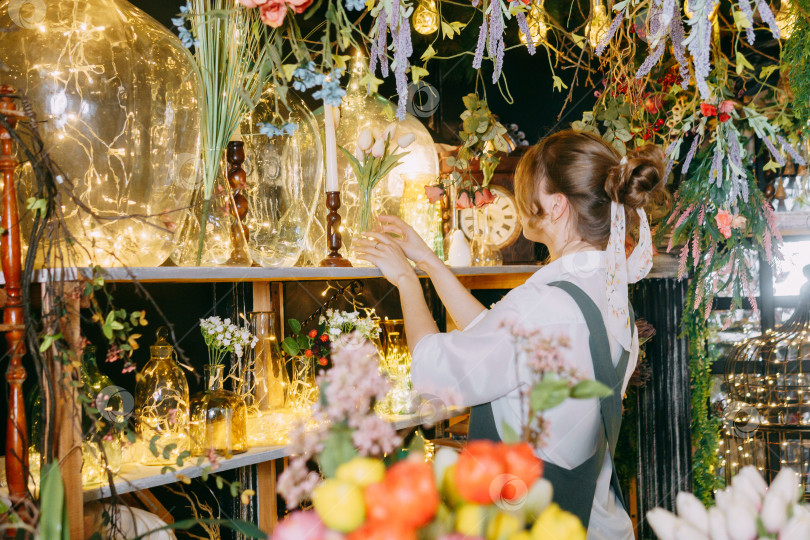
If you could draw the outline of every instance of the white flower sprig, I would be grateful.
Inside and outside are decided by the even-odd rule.
[[[323,333],[327,334],[333,343],[342,335],[356,331],[359,335],[368,340],[374,339],[378,337],[380,331],[379,326],[375,324],[373,318],[369,316],[361,317],[358,311],[350,312],[328,309],[326,315],[322,315],[319,320],[319,324],[324,326]]]
[[[246,328],[233,324],[229,318],[223,320],[217,316],[213,316],[200,320],[200,329],[209,352],[209,364],[213,366],[221,364],[227,353],[234,353],[240,360],[247,348],[254,348],[258,340],[256,336],[252,335]]]

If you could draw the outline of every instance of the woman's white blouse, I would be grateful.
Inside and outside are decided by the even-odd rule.
[[[546,284],[556,281],[569,281],[578,286],[593,300],[604,316],[607,312],[605,278],[605,252],[591,251],[567,255],[541,268],[522,285],[508,293],[502,300],[480,314],[463,330],[424,336],[413,349],[412,380],[415,389],[423,393],[451,392],[459,396],[462,407],[491,402],[495,422],[500,435],[504,421],[518,432],[526,413],[520,402],[519,385],[528,383],[530,376],[525,364],[518,366],[511,334],[501,325],[507,321],[518,321],[524,328],[538,328],[548,335],[564,334],[570,336],[571,348],[567,352],[568,361],[585,379],[594,379],[594,373],[589,347],[589,334],[584,317],[574,300],[564,290]],[[598,399],[585,400],[568,399],[561,405],[547,412],[546,445],[537,453],[541,459],[569,469],[576,467],[592,456],[596,450],[598,433],[602,428]],[[597,484],[588,533],[588,540],[632,540],[634,536],[630,518],[615,499],[610,483],[610,456],[607,452]],[[636,332],[633,333],[630,358],[624,380],[623,393],[637,362],[638,345]],[[614,366],[619,362],[621,348],[615,336],[609,335]]]

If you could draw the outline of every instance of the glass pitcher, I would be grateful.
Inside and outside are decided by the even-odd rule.
[[[142,443],[149,447],[156,436],[155,444],[157,455],[147,449],[141,460],[146,465],[164,465],[175,464],[179,453],[189,449],[189,394],[188,385],[184,374],[174,358],[175,351],[167,341],[168,331],[164,326],[157,330],[157,342],[150,348],[151,358],[140,372],[135,391],[136,413],[136,430]],[[164,448],[173,445],[167,459],[163,456]]]

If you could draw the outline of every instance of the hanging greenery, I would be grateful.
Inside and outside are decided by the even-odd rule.
[[[717,450],[719,446],[721,423],[720,419],[710,413],[709,407],[712,383],[711,366],[717,358],[710,353],[708,346],[709,333],[707,320],[700,311],[686,309],[681,327],[689,340],[689,364],[691,384],[691,438],[694,451],[692,473],[694,494],[706,505],[713,504],[714,491],[723,487],[724,480],[715,473],[720,462]],[[687,300],[693,303],[700,280],[693,280],[687,294]]]

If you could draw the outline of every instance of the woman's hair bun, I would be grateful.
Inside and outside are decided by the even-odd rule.
[[[641,208],[645,205],[655,191],[662,188],[664,181],[664,158],[663,153],[659,147],[654,145],[647,145],[629,153],[615,166],[611,170],[605,182],[605,190],[610,199],[627,207],[633,209]]]

